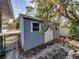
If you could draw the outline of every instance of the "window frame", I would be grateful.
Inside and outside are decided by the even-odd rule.
[[[33,21],[31,23],[31,32],[41,32],[41,23]],[[33,23],[38,23],[39,25],[39,31],[33,31]]]

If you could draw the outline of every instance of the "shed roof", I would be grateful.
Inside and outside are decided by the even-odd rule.
[[[20,17],[29,18],[27,19],[36,20],[43,21],[43,20],[37,17],[30,16],[28,15],[20,14]]]
[[[37,17],[30,16],[28,15],[20,14],[20,16],[18,17],[27,18],[33,20],[46,21]],[[59,22],[48,22],[50,23],[48,24],[59,25]]]
[[[2,17],[2,20],[10,19],[14,19],[13,8],[12,10],[11,0],[0,0],[0,9]]]

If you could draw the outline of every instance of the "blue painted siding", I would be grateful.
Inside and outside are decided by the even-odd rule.
[[[42,22],[37,20],[37,22],[36,20],[32,20],[26,19],[24,18],[23,22],[24,20],[24,49],[28,49],[27,50],[35,47],[39,45],[44,43],[44,34],[40,32],[31,32],[31,22],[36,22],[41,23]]]

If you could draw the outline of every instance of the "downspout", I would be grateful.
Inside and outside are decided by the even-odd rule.
[[[2,9],[1,9],[0,10],[0,34],[3,34],[2,33]],[[0,47],[3,47],[3,39],[2,35],[0,35],[0,45],[1,43]],[[1,8],[1,6],[0,7]]]

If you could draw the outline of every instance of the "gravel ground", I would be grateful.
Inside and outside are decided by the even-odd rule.
[[[37,53],[37,54],[30,57],[26,57],[20,56],[20,58],[25,59],[66,59],[64,58],[68,55],[69,49],[64,47],[62,44],[55,44],[51,46],[49,46],[41,51]]]

